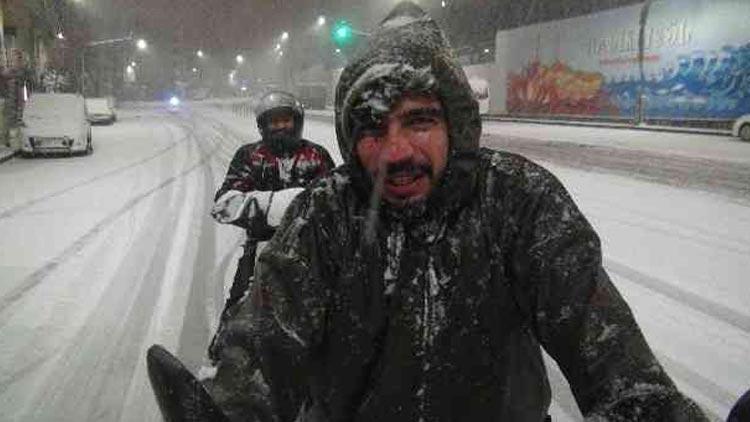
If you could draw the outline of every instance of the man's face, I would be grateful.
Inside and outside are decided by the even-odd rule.
[[[268,123],[269,127],[272,132],[283,131],[292,131],[294,128],[294,119],[292,113],[285,111],[282,112],[272,113],[269,117]]]
[[[356,145],[356,154],[360,162],[373,179],[375,187],[383,199],[392,205],[402,207],[426,199],[440,178],[446,166],[449,145],[447,124],[440,101],[435,96],[406,96],[392,108],[383,123],[382,127],[366,128]]]

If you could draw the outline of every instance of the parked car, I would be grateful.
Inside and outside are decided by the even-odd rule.
[[[743,141],[750,142],[750,114],[748,114],[740,117],[736,120],[733,126],[733,135],[742,139]]]
[[[89,122],[93,124],[113,124],[117,119],[115,111],[109,98],[86,98],[86,108]]]
[[[90,154],[93,150],[90,124],[87,119],[84,97],[77,94],[47,94],[42,93],[31,95],[24,109],[21,135],[22,145],[21,151],[22,155],[33,155],[39,153],[79,153]]]

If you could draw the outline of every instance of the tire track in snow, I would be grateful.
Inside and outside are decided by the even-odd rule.
[[[750,255],[750,241],[745,238],[732,235],[728,233],[719,233],[682,222],[671,220],[633,209],[628,209],[619,204],[599,198],[589,197],[576,192],[576,197],[585,199],[587,211],[596,210],[599,215],[606,216],[606,220],[613,221],[619,224],[648,229],[653,232],[659,232],[673,236],[679,237],[685,240],[703,245],[710,244],[712,247],[739,254]],[[618,218],[613,216],[612,210],[625,214],[627,218]]]
[[[728,237],[724,237],[706,232],[694,227],[688,227],[652,217],[645,218],[641,220],[616,217],[610,214],[605,214],[606,208],[600,206],[598,211],[600,215],[606,215],[606,221],[633,228],[642,230],[646,229],[651,233],[660,233],[669,237],[679,238],[683,241],[694,243],[704,246],[708,246],[715,250],[718,249],[740,255],[750,256],[750,242],[746,242],[741,239],[735,239]],[[589,205],[587,208],[591,210],[593,207]]]
[[[126,252],[123,260],[93,308],[70,341],[66,343],[59,361],[36,397],[36,404],[26,417],[32,420],[53,420],[57,414],[71,420],[117,420],[114,416],[121,409],[116,405],[129,381],[128,374],[132,373],[138,360],[132,357],[139,352],[133,348],[139,344],[129,341],[141,331],[147,329],[148,325],[144,323],[153,311],[153,306],[157,298],[159,284],[148,277],[159,275],[161,258],[170,251],[173,222],[176,218],[175,214],[163,213],[158,204],[154,204],[148,212],[147,221],[161,229],[155,230],[144,225],[140,229],[136,240]],[[171,184],[164,193],[171,198],[177,196]]]
[[[186,136],[179,139],[168,146],[156,152],[155,154],[95,176],[78,183],[48,194],[28,200],[20,204],[15,205],[1,212],[0,213],[0,220],[12,217],[28,208],[32,206],[50,199],[55,198],[79,188],[93,184],[147,163],[167,153],[179,145],[189,137]]]
[[[597,170],[634,177],[673,186],[721,193],[746,200],[750,199],[750,166],[745,164],[647,151],[534,139],[485,134],[481,139],[482,144],[492,148],[524,155],[535,160],[540,160],[584,170]]]
[[[204,194],[200,204],[196,204],[200,224],[197,242],[197,250],[190,274],[190,281],[187,307],[184,318],[183,326],[177,351],[187,367],[198,368],[202,360],[206,355],[206,350],[212,334],[210,320],[212,316],[205,312],[207,308],[206,303],[211,300],[209,284],[218,282],[211,278],[216,254],[216,223],[210,216],[209,210],[212,203],[216,180],[211,164],[204,166],[201,179]],[[185,129],[198,134],[205,133],[207,138],[213,137],[208,132],[199,130],[197,126],[195,117],[186,123]],[[197,147],[205,154],[203,146],[199,141]],[[220,135],[217,139],[225,139]]]
[[[656,277],[641,272],[631,267],[605,257],[604,261],[604,265],[606,269],[648,289],[661,294],[676,301],[692,308],[704,314],[724,322],[750,334],[750,316],[734,310],[728,307],[706,299],[701,296],[678,287]]]
[[[41,405],[32,411],[33,415],[47,418],[57,415],[75,416],[79,420],[119,420],[128,415],[133,416],[124,407],[135,381],[140,389],[148,389],[147,381],[139,375],[140,358],[145,352],[145,343],[150,327],[149,320],[155,316],[162,280],[166,270],[166,257],[174,246],[174,228],[181,213],[164,213],[153,207],[147,220],[162,229],[155,234],[145,226],[137,242],[129,250],[126,259],[103,295],[102,300],[65,352],[62,363],[53,378],[55,385],[46,385],[39,401]],[[180,184],[168,186],[184,186],[179,192],[169,195],[173,197],[182,198],[183,206],[194,219],[195,213],[192,204],[196,202],[182,191],[195,185],[192,178],[189,182],[184,179]],[[195,146],[203,157],[210,157],[211,151],[206,151],[197,138],[193,137]],[[186,270],[186,281],[203,284],[200,277],[188,278],[194,271]],[[150,263],[146,271],[136,268],[147,259]],[[117,302],[107,301],[107,297],[118,297]],[[132,271],[135,265],[137,274]],[[176,251],[180,255],[186,252]]]
[[[0,298],[0,313],[4,312],[9,306],[21,298],[45,279],[51,273],[81,250],[105,228],[146,199],[206,164],[219,149],[219,145],[214,145],[209,154],[203,157],[196,163],[178,174],[167,179],[156,186],[128,200],[124,205],[101,220],[85,233],[67,247],[59,254],[28,276],[18,285]]]
[[[694,388],[704,394],[715,403],[720,404],[727,409],[730,409],[736,399],[726,390],[711,380],[704,377],[690,368],[664,354],[657,351],[655,353],[659,362],[667,369],[669,374],[689,384]],[[702,406],[701,409],[708,414],[709,418],[714,421],[723,421],[724,419],[717,414]]]

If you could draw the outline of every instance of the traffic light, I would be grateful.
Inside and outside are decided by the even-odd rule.
[[[353,31],[352,27],[350,23],[344,20],[339,20],[334,24],[332,31],[332,39],[335,44],[340,47],[345,46],[352,42],[353,36]]]

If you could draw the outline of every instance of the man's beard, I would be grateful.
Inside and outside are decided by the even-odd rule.
[[[269,131],[268,135],[266,139],[269,143],[274,151],[285,153],[283,152],[289,153],[293,152],[299,144],[300,140],[295,134],[293,129],[281,129]]]
[[[425,214],[428,195],[420,198],[404,198],[402,202],[396,202],[390,201],[383,197],[384,185],[389,178],[410,177],[416,179],[420,177],[427,177],[430,183],[434,185],[434,171],[431,165],[427,163],[421,163],[410,160],[403,160],[388,165],[372,177],[373,189],[373,197],[371,202],[371,206],[381,207],[386,216],[400,220],[404,219],[408,220],[420,217]],[[378,205],[374,205],[377,201]]]

